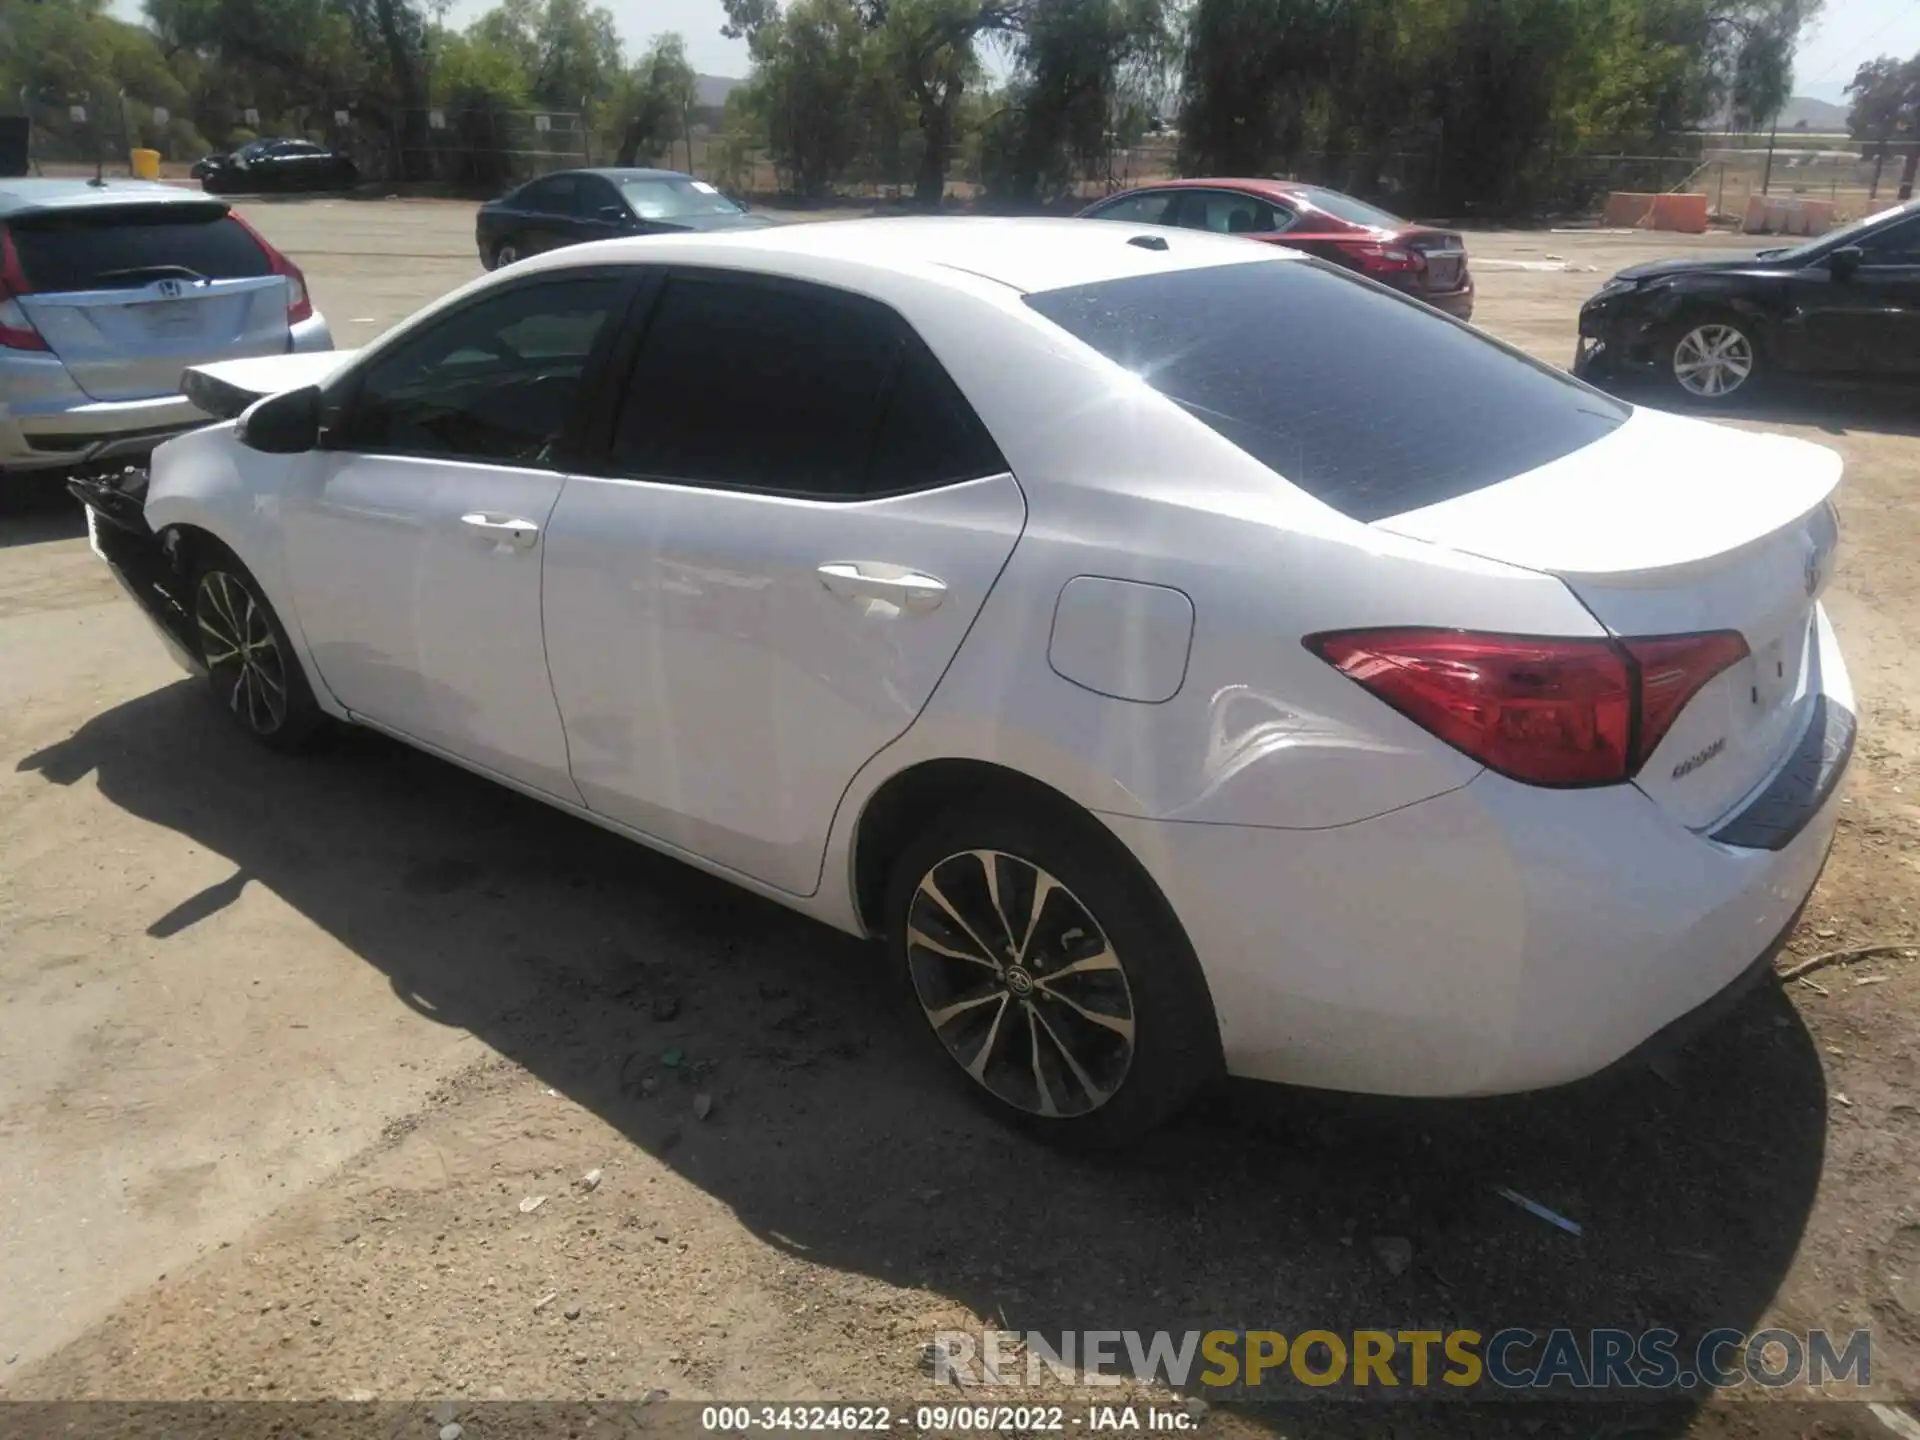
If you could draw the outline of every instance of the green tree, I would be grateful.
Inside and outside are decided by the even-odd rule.
[[[529,99],[550,109],[572,111],[591,104],[612,100],[625,82],[622,48],[614,18],[606,8],[588,5],[587,0],[506,0],[470,25],[467,39],[501,56],[513,56],[525,78]]]
[[[1132,143],[1158,108],[1173,55],[1171,17],[1161,0],[1032,0],[1021,17],[1021,26],[1012,43],[1017,66],[1003,105],[994,116],[988,160],[990,167],[1004,169],[1003,186],[1015,202],[1029,203],[1067,191],[1078,178],[1105,174],[1115,143]]]
[[[668,151],[676,139],[687,139],[689,167],[692,161],[688,119],[697,99],[697,76],[688,60],[683,36],[670,32],[657,37],[624,79],[619,100],[620,132],[618,163],[626,167]]]

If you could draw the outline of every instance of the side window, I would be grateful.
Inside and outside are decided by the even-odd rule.
[[[878,302],[811,284],[758,282],[722,276],[677,277],[669,281],[651,320],[617,427],[611,460],[615,473],[729,487],[750,487],[833,499],[904,489],[997,472],[1004,468],[979,422],[930,354],[896,314]]]
[[[1252,196],[1221,191],[1192,190],[1187,192],[1177,222],[1183,227],[1225,234],[1249,234],[1270,233],[1284,227],[1291,217],[1281,215],[1271,203]]]
[[[1089,218],[1141,224],[1164,225],[1173,223],[1167,216],[1180,192],[1171,190],[1149,192],[1120,198],[1093,212]]]
[[[1920,265],[1920,217],[1915,217],[1880,231],[1860,242],[1866,264],[1894,266]]]
[[[627,282],[617,277],[579,277],[520,286],[479,300],[430,325],[369,362],[329,439],[329,448],[392,454],[454,458],[495,464],[549,467],[574,410],[588,359],[602,330],[624,296]]]
[[[618,193],[610,183],[598,177],[582,177],[576,185],[573,203],[575,215],[589,219],[599,219],[601,209],[620,204]]]
[[[915,335],[903,336],[902,350],[873,447],[867,490],[881,493],[953,483],[1001,473],[1009,468],[975,412],[936,358]]]

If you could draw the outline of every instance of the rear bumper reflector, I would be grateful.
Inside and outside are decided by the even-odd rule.
[[[1812,717],[1789,760],[1763,792],[1710,837],[1719,843],[1744,848],[1777,851],[1784,849],[1824,806],[1842,779],[1854,749],[1857,727],[1852,711],[1822,695],[1815,698]]]

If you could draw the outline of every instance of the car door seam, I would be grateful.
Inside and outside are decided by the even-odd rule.
[[[1013,482],[1021,507],[1018,529],[999,566],[986,586],[957,643],[927,692],[926,698],[901,730],[859,765],[849,778],[835,804],[825,832],[812,888],[803,893],[807,899],[818,896],[823,886],[825,862],[849,795],[862,776],[881,758],[910,734],[936,698],[946,678],[964,651],[974,629],[985,613],[992,596],[1018,549],[1030,520],[1030,504],[1017,475],[1010,469],[1000,472]],[[849,895],[853,893],[849,875]],[[998,477],[978,477],[983,480]]]

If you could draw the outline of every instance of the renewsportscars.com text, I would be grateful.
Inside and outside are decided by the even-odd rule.
[[[939,1332],[929,1350],[934,1377],[963,1384],[1038,1385],[1050,1380],[1095,1385],[1141,1381],[1251,1395],[1321,1392],[1340,1387],[1371,1394],[1391,1389],[1485,1394],[1489,1391],[1681,1391],[1845,1384],[1863,1391],[1871,1382],[1871,1332],[1715,1329],[1691,1340],[1670,1329],[1643,1330],[1508,1327],[1496,1331],[1387,1329],[1279,1331]]]

